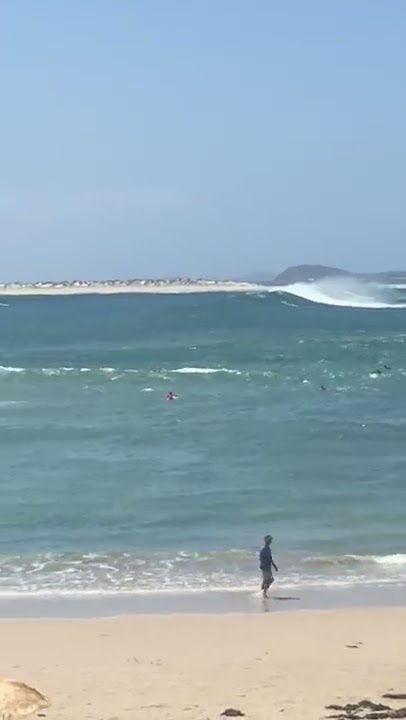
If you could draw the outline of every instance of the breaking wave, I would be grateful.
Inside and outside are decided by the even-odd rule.
[[[30,556],[0,556],[0,599],[5,596],[32,595],[75,596],[113,594],[135,594],[165,591],[169,592],[255,590],[258,584],[256,551],[250,550],[228,549],[198,553],[185,550],[151,553],[119,552],[47,553]],[[293,557],[288,554],[281,558],[283,570],[278,578],[278,586],[282,589],[327,588],[341,588],[365,586],[406,585],[406,555],[400,553],[391,555],[353,555],[318,557]]]
[[[380,284],[364,281],[360,279],[349,277],[336,277],[334,278],[326,278],[312,282],[303,282],[270,288],[270,292],[292,296],[314,303],[343,307],[374,309],[398,308],[406,308],[406,293],[403,286],[384,286]]]
[[[205,375],[223,373],[228,374],[241,375],[241,371],[235,369],[231,369],[222,367],[218,368],[202,367],[183,367],[170,370],[169,372],[177,374],[187,374],[185,375],[194,374],[201,374]]]
[[[240,376],[248,372],[233,368],[221,367],[190,367],[188,366],[176,368],[125,368],[103,367],[46,367],[42,368],[38,367],[24,367],[6,366],[0,365],[0,376],[10,374],[14,375],[25,374],[43,375],[48,377],[57,376],[70,376],[78,374],[92,374],[107,377],[111,380],[115,380],[124,375],[146,375],[150,377],[164,377],[170,374],[181,375],[217,375],[219,374]]]
[[[388,555],[364,555],[350,554],[339,556],[318,556],[305,558],[304,564],[315,567],[333,568],[339,566],[355,567],[361,565],[400,566],[406,566],[406,554],[399,553]]]

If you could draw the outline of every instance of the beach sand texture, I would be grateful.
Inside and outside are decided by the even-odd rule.
[[[406,653],[404,647],[406,609],[381,609],[375,610],[275,613],[252,616],[223,615],[211,616],[138,616],[96,620],[1,620],[1,675],[27,682],[49,697],[52,706],[45,712],[48,718],[91,720],[133,719],[214,720],[228,707],[243,711],[246,717],[261,720],[283,717],[293,719],[314,720],[338,713],[324,708],[330,704],[344,704],[365,699],[387,703],[396,708],[406,705],[406,701],[382,700],[382,695],[390,691],[406,693]]]

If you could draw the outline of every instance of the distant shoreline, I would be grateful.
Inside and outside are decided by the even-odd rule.
[[[10,296],[43,295],[47,296],[66,295],[101,294],[105,295],[130,293],[147,294],[176,294],[222,292],[252,292],[268,290],[268,286],[249,282],[197,280],[178,279],[173,281],[167,280],[145,280],[123,281],[118,280],[100,282],[92,281],[18,283],[0,283],[0,296]]]

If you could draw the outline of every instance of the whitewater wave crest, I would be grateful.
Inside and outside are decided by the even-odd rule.
[[[107,377],[113,381],[124,375],[132,375],[136,374],[161,377],[169,374],[182,375],[213,375],[222,374],[239,376],[247,373],[244,371],[233,368],[221,367],[191,367],[187,366],[183,367],[169,369],[165,368],[125,368],[103,367],[47,367],[43,368],[37,367],[24,367],[4,366],[0,365],[0,375],[17,374],[24,374],[28,373],[50,377],[55,376],[62,376],[78,374],[93,374]]]
[[[256,552],[252,550],[231,549],[201,552],[183,550],[149,553],[119,552],[115,551],[74,553],[47,553],[30,556],[0,556],[0,597],[25,594],[42,595],[69,595],[138,594],[165,590],[169,592],[253,590],[258,582]],[[283,572],[278,578],[278,586],[282,589],[325,588],[344,588],[362,586],[406,585],[406,555],[400,553],[391,555],[358,555],[301,557],[283,556]]]
[[[388,555],[366,555],[348,554],[340,556],[311,556],[304,559],[304,564],[316,567],[329,567],[333,568],[340,565],[348,567],[362,565],[370,565],[374,564],[382,566],[397,566],[401,567],[406,566],[406,554],[399,553]]]
[[[236,369],[232,369],[221,367],[222,368],[199,367],[184,367],[171,370],[169,372],[177,374],[183,374],[188,375],[201,374],[206,375],[222,373],[228,374],[241,375],[241,371]]]
[[[375,309],[385,309],[389,308],[396,309],[406,308],[406,294],[401,288],[364,281],[356,278],[340,277],[326,278],[312,282],[303,282],[269,288],[269,292],[290,295],[313,303],[344,307]]]

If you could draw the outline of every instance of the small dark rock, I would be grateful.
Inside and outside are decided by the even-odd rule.
[[[402,718],[406,718],[406,708],[395,709],[381,703],[376,703],[366,699],[358,702],[344,705],[330,705],[325,708],[331,710],[338,711],[338,714],[327,716],[330,718],[335,718],[335,720],[397,720]],[[400,694],[388,693],[383,697],[387,698],[398,699]]]
[[[230,717],[245,717],[245,714],[241,711],[237,709],[233,708],[226,708],[221,714],[221,716]]]

